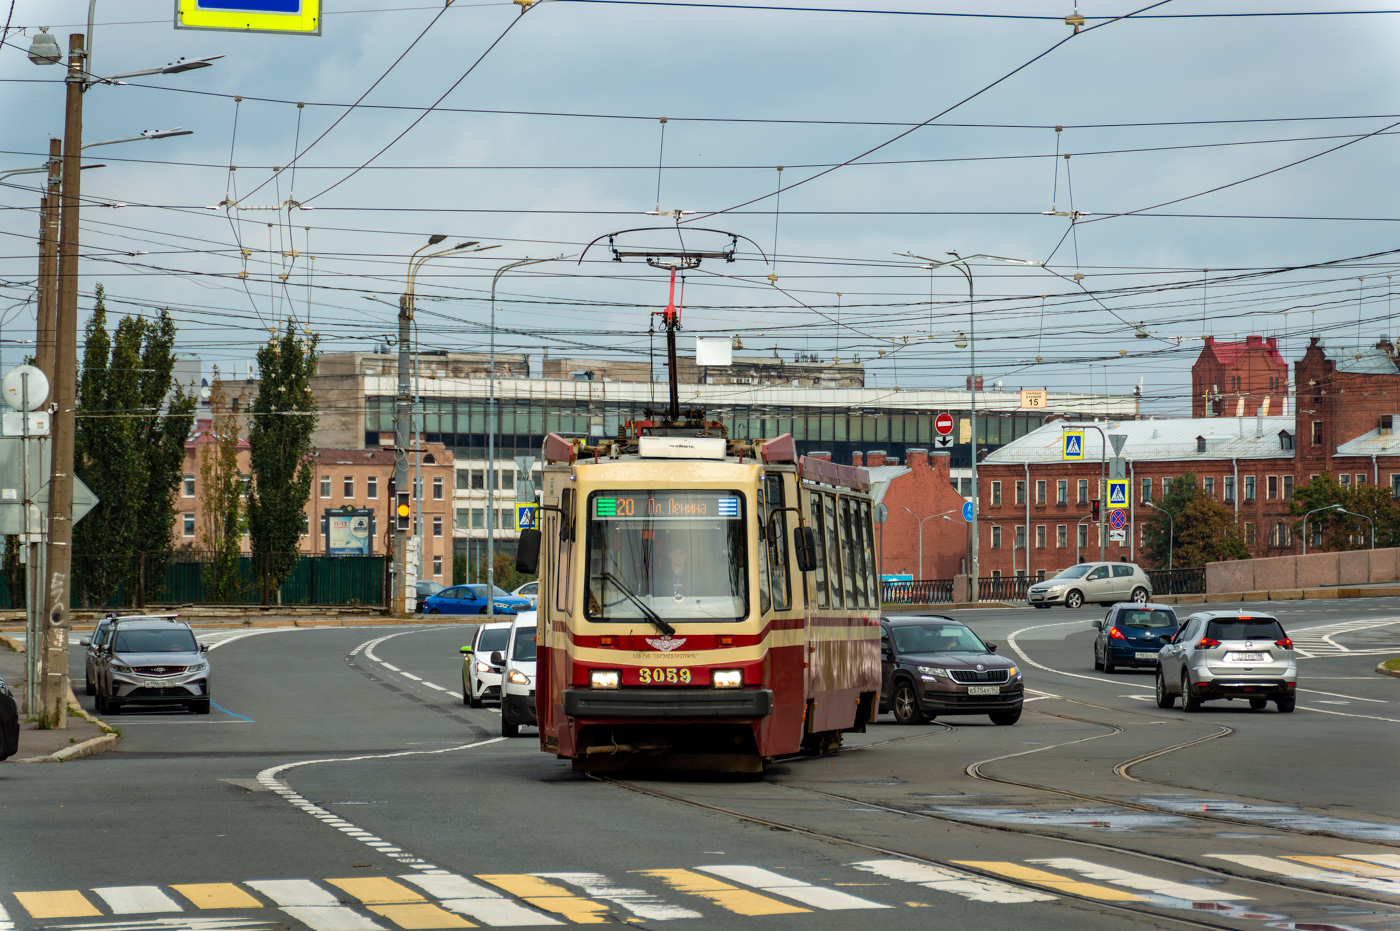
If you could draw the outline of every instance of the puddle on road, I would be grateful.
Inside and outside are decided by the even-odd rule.
[[[1376,822],[1310,813],[1295,806],[1274,804],[1254,805],[1221,799],[1179,795],[1144,797],[1140,801],[1144,804],[1173,811],[1188,812],[1203,812],[1288,830],[1331,833],[1362,840],[1400,842],[1400,824],[1392,822]]]

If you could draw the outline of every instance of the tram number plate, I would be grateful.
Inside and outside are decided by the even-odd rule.
[[[1264,661],[1263,654],[1251,652],[1235,652],[1227,655],[1227,661],[1256,663]]]
[[[687,668],[665,667],[660,668],[642,667],[638,669],[639,682],[644,685],[651,684],[690,684],[692,680],[691,670]]]
[[[968,686],[968,694],[972,696],[979,696],[996,695],[1000,694],[1000,686]]]

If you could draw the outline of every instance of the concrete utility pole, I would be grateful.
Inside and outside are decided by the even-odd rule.
[[[37,292],[36,365],[52,383],[55,347],[55,326],[57,307],[57,262],[59,235],[62,153],[62,140],[50,138],[47,189],[40,208],[39,273]]]

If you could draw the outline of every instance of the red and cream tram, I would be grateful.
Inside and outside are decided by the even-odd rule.
[[[639,763],[660,768],[758,772],[780,754],[834,752],[846,731],[861,731],[877,712],[880,685],[879,600],[868,477],[865,470],[799,456],[789,434],[767,442],[731,442],[720,425],[689,411],[691,418],[628,424],[615,440],[587,441],[551,435],[545,440],[539,529],[521,535],[520,569],[539,572],[536,704],[542,750],[573,760],[575,770],[612,769]]]

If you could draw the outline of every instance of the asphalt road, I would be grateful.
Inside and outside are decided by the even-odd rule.
[[[963,716],[902,728],[886,716],[837,756],[780,761],[761,782],[708,778],[598,780],[538,751],[532,728],[514,740],[499,738],[499,713],[462,705],[459,652],[472,626],[247,630],[210,633],[214,714],[125,713],[109,719],[124,735],[115,752],[60,765],[0,765],[0,929],[309,929],[347,931],[599,923],[728,929],[962,926],[983,929],[1239,928],[1400,929],[1400,702],[1400,680],[1375,675],[1377,659],[1400,652],[1400,600],[1270,603],[1304,653],[1297,712],[1252,711],[1243,702],[1207,703],[1199,715],[1155,708],[1150,671],[1094,672],[1089,622],[1103,610],[986,609],[956,613],[1024,667],[1031,692],[1022,720],[1010,728]],[[75,649],[72,669],[80,685],[83,657]]]

